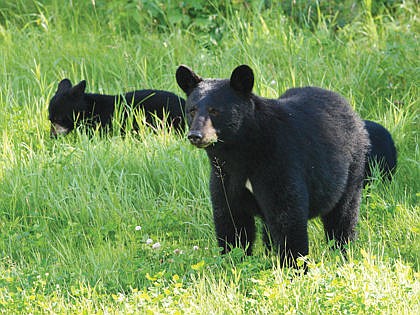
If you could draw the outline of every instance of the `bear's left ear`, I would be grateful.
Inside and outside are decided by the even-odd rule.
[[[195,73],[188,67],[184,65],[180,65],[182,66],[179,66],[176,72],[176,78],[177,82],[180,87],[186,94],[188,96],[192,91],[203,79]]]
[[[70,80],[66,78],[59,82],[58,87],[56,93],[62,92],[71,88],[72,86],[72,84]]]
[[[230,82],[230,86],[235,90],[244,94],[251,94],[254,83],[254,77],[252,69],[249,66],[245,65],[241,65],[236,68],[233,71],[231,75]]]
[[[74,96],[78,96],[79,97],[84,94],[86,86],[86,81],[84,80],[83,80],[77,84],[78,85],[73,86],[71,92]]]

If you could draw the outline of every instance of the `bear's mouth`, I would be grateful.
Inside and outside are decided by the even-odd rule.
[[[196,147],[198,148],[202,148],[204,149],[210,146],[215,145],[218,141],[217,136],[216,138],[206,139],[196,140],[198,139],[190,139],[190,143]]]
[[[192,144],[198,148],[200,148],[204,149],[210,146],[215,144],[218,141],[211,141],[209,142],[193,143]]]

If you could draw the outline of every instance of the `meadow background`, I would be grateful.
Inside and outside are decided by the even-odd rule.
[[[173,314],[420,314],[419,252],[420,245],[419,58],[419,6],[416,0],[350,1],[223,1],[129,1],[0,0],[0,314],[48,313],[105,314],[121,313]],[[305,276],[291,269],[281,269],[275,256],[265,254],[261,242],[257,242],[253,256],[245,258],[241,249],[221,258],[215,239],[208,188],[209,167],[204,151],[193,148],[183,135],[160,129],[155,132],[143,127],[138,135],[121,137],[116,132],[105,137],[88,137],[79,131],[54,141],[49,138],[48,103],[60,80],[66,77],[76,83],[83,79],[88,81],[87,91],[114,94],[141,88],[165,89],[182,95],[174,76],[178,64],[187,64],[204,77],[229,77],[233,67],[246,63],[252,67],[256,75],[255,94],[276,98],[289,87],[311,85],[332,89],[344,95],[363,118],[379,122],[391,132],[398,148],[398,169],[391,184],[376,180],[364,191],[357,240],[350,245],[347,262],[338,252],[329,251],[319,219],[309,223],[310,248],[309,271]]]

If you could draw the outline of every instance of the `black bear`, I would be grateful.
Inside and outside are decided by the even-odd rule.
[[[72,131],[74,127],[82,123],[86,126],[93,128],[97,126],[106,127],[111,127],[112,118],[115,110],[115,106],[119,103],[126,105],[124,108],[123,125],[131,110],[136,110],[140,109],[144,110],[147,123],[153,124],[155,117],[163,120],[165,112],[167,114],[166,119],[176,130],[181,130],[184,126],[184,120],[185,100],[171,92],[159,90],[140,90],[126,93],[125,95],[109,95],[85,93],[86,81],[84,80],[73,87],[70,79],[63,79],[58,85],[58,89],[50,101],[48,111],[51,124],[51,136],[54,137],[59,134],[64,135]],[[134,129],[139,128],[134,121]]]
[[[270,241],[273,249],[277,250],[283,263],[295,265],[297,257],[308,255],[308,240],[307,227],[308,219],[321,216],[327,238],[335,240],[335,245],[343,250],[348,241],[354,239],[363,183],[363,174],[369,141],[363,122],[351,108],[346,100],[336,93],[316,87],[295,88],[289,90],[279,99],[263,98],[252,93],[254,78],[252,69],[245,64],[233,69],[230,79],[203,79],[183,64],[175,71],[178,84],[187,95],[186,116],[190,129],[187,135],[189,140],[194,146],[205,149],[211,165],[210,189],[214,220],[218,243],[225,254],[233,246],[240,246],[250,255],[255,237],[255,215],[262,218],[268,232],[263,235],[266,245]]]
[[[365,120],[365,127],[369,135],[370,145],[365,168],[365,185],[367,184],[372,176],[372,167],[377,166],[382,177],[391,180],[397,165],[397,153],[394,142],[391,135],[388,130],[381,125],[373,121]]]

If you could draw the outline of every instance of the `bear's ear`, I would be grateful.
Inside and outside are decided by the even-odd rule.
[[[188,96],[192,91],[203,79],[196,74],[188,67],[184,65],[180,65],[182,66],[179,66],[176,72],[176,78],[177,82],[180,87],[186,94]]]
[[[86,86],[86,82],[87,81],[83,80],[73,87],[71,92],[74,96],[78,96],[79,97],[83,95],[85,91]]]
[[[72,84],[70,80],[66,78],[62,80],[61,80],[58,85],[57,92],[62,92],[71,88],[72,86]]]
[[[241,65],[236,68],[233,71],[231,75],[230,82],[230,86],[235,90],[244,94],[251,94],[254,83],[254,77],[252,69],[249,66],[245,65]]]

